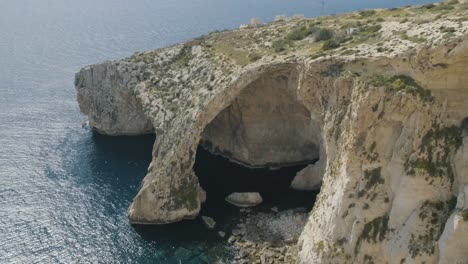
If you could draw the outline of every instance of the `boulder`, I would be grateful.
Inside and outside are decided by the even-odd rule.
[[[256,192],[246,192],[244,193],[232,193],[225,198],[225,200],[229,203],[238,207],[251,207],[256,206],[262,203],[264,201],[263,200],[260,194]]]

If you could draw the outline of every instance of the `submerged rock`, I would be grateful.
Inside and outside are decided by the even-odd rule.
[[[262,203],[264,201],[263,200],[260,194],[256,192],[247,192],[245,193],[232,193],[225,198],[225,200],[229,203],[239,207],[251,207],[256,206]]]
[[[206,216],[202,216],[201,218],[203,222],[207,228],[212,229],[216,226],[216,222],[213,219],[213,218]]]
[[[227,234],[223,231],[218,231],[217,233],[219,237],[224,238],[226,235]]]
[[[193,252],[183,247],[179,247],[174,253],[175,257],[178,259],[182,261],[187,261],[193,256]]]

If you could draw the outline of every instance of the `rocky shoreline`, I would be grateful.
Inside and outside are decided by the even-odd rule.
[[[255,209],[245,208],[240,209],[240,218],[238,223],[234,226],[232,230],[225,230],[231,234],[227,239],[229,246],[232,250],[233,254],[233,259],[232,263],[242,264],[253,263],[265,264],[282,263],[296,263],[298,251],[297,242],[307,220],[307,210],[302,207],[284,210],[279,211],[277,207],[272,207],[270,212],[262,212]],[[220,237],[225,238],[225,231],[216,231]],[[203,221],[211,223],[213,219],[207,220],[207,216],[203,216]],[[214,223],[206,228],[214,229]]]

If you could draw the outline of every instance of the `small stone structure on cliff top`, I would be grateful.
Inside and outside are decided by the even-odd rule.
[[[468,79],[468,4],[461,1],[450,1],[431,5],[366,11],[311,19],[294,19],[272,23],[260,27],[212,33],[191,41],[158,50],[138,53],[126,59],[101,63],[83,68],[76,76],[75,82],[81,111],[87,115],[91,126],[101,133],[111,135],[156,134],[152,161],[140,189],[129,210],[129,218],[132,223],[147,224],[162,224],[197,217],[204,194],[192,169],[199,144],[216,154],[222,155],[247,166],[279,166],[315,159],[320,160],[294,180],[294,188],[315,188],[322,182],[321,191],[298,243],[298,263],[466,263],[468,256]]]

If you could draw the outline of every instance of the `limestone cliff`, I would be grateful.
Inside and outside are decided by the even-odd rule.
[[[370,10],[349,14],[311,19],[292,19],[252,28],[213,33],[188,42],[154,51],[138,53],[126,59],[86,67],[76,75],[76,86],[81,110],[89,116],[90,123],[98,132],[112,135],[156,132],[152,161],[142,185],[129,210],[130,222],[142,224],[161,224],[197,217],[204,194],[193,171],[197,146],[201,144],[211,151],[248,166],[275,166],[319,159],[317,163],[304,169],[293,182],[292,187],[300,189],[316,188],[322,182],[321,191],[300,239],[298,262],[304,263],[465,263],[468,259],[468,150],[468,5],[454,1],[440,4],[396,9]]]

